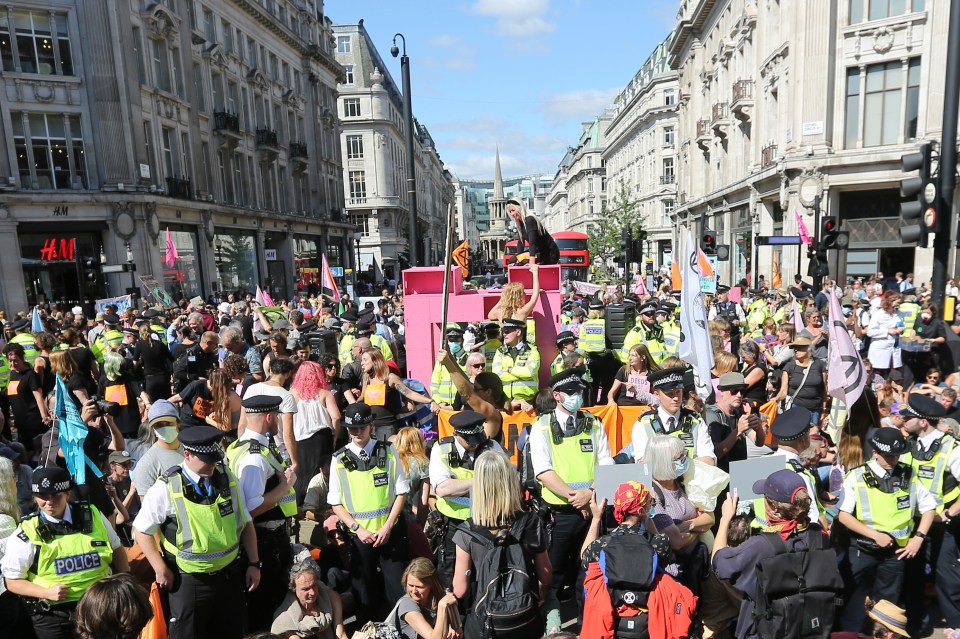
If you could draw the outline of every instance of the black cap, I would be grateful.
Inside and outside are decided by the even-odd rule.
[[[811,426],[811,411],[801,406],[796,405],[777,416],[771,426],[771,432],[778,440],[786,442],[793,441],[799,439],[808,431]]]
[[[353,323],[358,321],[358,315],[353,309],[349,309],[340,315],[340,319],[345,322],[349,322]]]
[[[448,325],[446,329],[445,334],[448,339],[462,339],[464,336],[464,330],[457,325]]]
[[[874,450],[884,455],[899,455],[905,452],[907,448],[905,439],[899,429],[894,427],[880,427],[871,438],[870,443]]]
[[[108,325],[116,325],[120,323],[120,319],[117,315],[110,313],[103,313],[103,319],[104,323]]]
[[[122,332],[129,335],[138,336],[139,334],[139,329],[135,328],[124,328],[123,327]]]
[[[644,304],[638,309],[638,314],[642,315],[647,314],[656,314],[659,307],[658,303],[655,301],[649,301]]]
[[[356,326],[356,332],[357,336],[362,336],[372,334],[373,330],[372,322],[364,321],[359,321]]]
[[[749,290],[748,288],[748,293],[753,296],[759,296],[763,294],[763,290],[762,289],[754,288],[750,288]]]
[[[159,316],[159,312],[152,308],[147,308],[141,315],[141,317],[148,320],[156,318]]]
[[[364,303],[364,309],[372,309],[373,307],[374,306],[372,301],[368,300]]]
[[[19,320],[18,320],[11,323],[11,328],[16,331],[19,331],[30,326],[31,322],[24,318]]]
[[[911,393],[908,397],[908,406],[901,410],[901,415],[907,418],[915,417],[933,422],[937,422],[946,416],[946,410],[939,402],[928,396],[916,393]]]
[[[33,471],[31,482],[32,486],[32,492],[35,494],[51,494],[65,492],[69,491],[73,487],[73,482],[70,473],[64,468],[56,467],[41,467]]]
[[[465,410],[454,414],[450,417],[449,422],[453,429],[455,434],[461,437],[471,445],[478,445],[487,439],[483,426],[485,418],[481,413],[470,410]]]
[[[359,428],[370,424],[373,420],[372,412],[369,406],[362,402],[357,402],[347,406],[343,412],[343,424],[348,428]]]
[[[525,328],[526,324],[523,320],[517,320],[512,318],[508,318],[503,320],[502,327],[502,332],[507,332],[511,330],[521,330]]]
[[[225,433],[221,430],[207,425],[198,425],[181,430],[179,434],[179,440],[185,450],[206,462],[215,462],[224,458],[220,443]]]
[[[915,296],[916,294],[916,288],[912,287],[901,291],[901,295],[905,297],[908,296]]]
[[[570,331],[563,331],[558,334],[556,340],[556,344],[559,348],[568,343],[574,343],[577,341],[577,337]]]
[[[281,403],[281,397],[272,395],[250,395],[242,400],[242,406],[248,414],[258,414],[274,412],[278,410]]]
[[[725,293],[729,292],[730,288],[730,286],[721,284],[717,284],[717,294]]]
[[[483,325],[483,331],[487,334],[499,334],[500,330],[500,326],[495,322],[488,322]]]
[[[682,367],[672,367],[653,372],[648,373],[648,379],[652,388],[656,390],[665,391],[669,391],[683,388],[684,382],[684,375],[685,369]]]
[[[809,291],[796,287],[791,287],[789,290],[791,294],[794,298],[798,299],[803,299],[811,296],[811,293]]]
[[[595,310],[604,309],[604,304],[601,300],[596,298],[592,298],[589,303],[589,308]]]
[[[574,392],[579,392],[586,388],[584,378],[586,371],[585,366],[580,366],[568,369],[551,376],[548,383],[551,390],[565,393]]]

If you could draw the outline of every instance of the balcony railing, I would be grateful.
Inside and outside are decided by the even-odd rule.
[[[718,102],[713,105],[712,110],[712,121],[715,123],[724,120],[728,117],[728,104],[725,102]]]
[[[687,196],[686,192],[679,192],[677,200],[679,205],[685,205],[687,200]]]
[[[178,178],[174,177],[166,177],[166,193],[171,197],[186,199],[193,199],[192,185],[190,179],[183,177]]]
[[[765,168],[776,164],[777,158],[777,144],[770,144],[762,149],[761,156],[761,163],[763,168]]]
[[[302,142],[290,142],[289,149],[291,159],[302,159],[304,160],[308,159],[308,151],[307,144]]]
[[[701,119],[697,121],[696,129],[698,138],[702,137],[708,134],[710,127],[710,121],[706,119]]]
[[[753,96],[753,88],[754,82],[751,80],[739,80],[734,83],[732,94],[734,104],[744,100],[751,100]]]
[[[675,183],[675,174],[665,174],[660,176],[660,185],[666,185]]]
[[[237,114],[225,111],[214,111],[213,115],[214,119],[214,131],[229,131],[235,133],[240,133],[240,122]]]
[[[259,146],[271,147],[275,148],[279,146],[278,136],[275,130],[263,128],[258,128],[256,131],[256,144]]]

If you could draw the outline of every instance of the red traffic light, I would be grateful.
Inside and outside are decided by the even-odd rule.
[[[715,237],[709,234],[707,234],[703,236],[703,242],[707,244],[711,244],[715,242]]]
[[[825,231],[830,232],[836,230],[836,220],[828,218],[824,220],[823,227]]]

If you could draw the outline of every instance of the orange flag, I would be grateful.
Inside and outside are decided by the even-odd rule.
[[[460,266],[464,280],[469,276],[469,250],[468,241],[465,240],[453,250],[452,257],[454,262]]]
[[[772,289],[781,289],[782,283],[779,260],[779,252],[775,251],[773,256],[772,269]]]
[[[682,286],[682,279],[680,273],[678,262],[675,260],[673,260],[671,266],[671,286],[673,290],[681,290]]]

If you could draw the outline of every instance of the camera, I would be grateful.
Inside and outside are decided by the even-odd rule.
[[[96,402],[96,405],[99,415],[107,415],[115,417],[119,414],[120,408],[120,404],[116,402],[106,401],[97,396],[92,396],[91,399]]]

